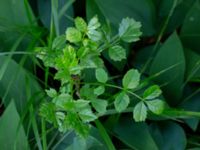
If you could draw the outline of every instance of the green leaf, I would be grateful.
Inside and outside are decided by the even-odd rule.
[[[155,26],[156,14],[155,15],[156,10],[155,6],[152,1],[153,0],[126,0],[126,2],[124,2],[124,0],[87,0],[87,17],[89,18],[94,15],[98,14],[99,18],[104,21],[107,19],[110,22],[112,29],[118,29],[119,23],[121,19],[126,17],[129,16],[129,17],[141,22],[142,26],[142,32],[143,32],[145,36],[150,36],[154,34],[156,30]]]
[[[56,97],[57,95],[57,91],[55,89],[51,88],[49,90],[45,90],[48,96],[52,98]]]
[[[95,109],[97,112],[101,113],[105,113],[106,111],[106,110],[108,103],[106,100],[98,99],[96,99],[92,101],[92,105]]]
[[[98,96],[104,93],[105,91],[105,87],[103,86],[98,86],[98,87],[94,89],[94,94]]]
[[[156,100],[146,101],[147,107],[148,105],[149,110],[156,114],[158,114],[158,115],[162,113],[165,107],[165,102],[161,100],[157,99]]]
[[[74,43],[80,42],[82,38],[81,32],[75,28],[74,27],[70,27],[68,28],[67,29],[66,34],[66,38],[69,42]]]
[[[199,49],[200,45],[199,40],[200,42],[200,35],[199,37],[200,31],[200,27],[199,29],[200,23],[200,19],[199,21],[200,15],[200,2],[197,0],[196,1],[191,8],[188,13],[186,17],[185,18],[183,25],[181,29],[181,33],[180,36],[184,46],[193,50],[194,50],[200,54],[200,50]]]
[[[20,121],[20,117],[16,109],[15,105],[13,101],[12,100],[1,117],[0,120],[0,133],[1,133],[0,137],[0,141],[1,149],[6,150],[14,150],[12,149],[20,150],[25,149],[23,150],[29,149],[28,142],[25,132],[22,125]],[[19,129],[18,127],[19,125]]]
[[[119,93],[115,99],[114,103],[115,109],[119,112],[121,112],[127,108],[130,102],[129,96],[124,92],[121,92],[120,95]]]
[[[59,50],[63,49],[66,45],[66,38],[63,34],[62,36],[59,36],[54,39],[52,45],[52,49],[55,50]]]
[[[97,30],[101,25],[99,22],[98,18],[99,17],[95,16],[89,21],[87,29],[88,30],[87,34],[89,38],[90,39],[94,41],[98,41],[101,40],[102,36],[102,33],[101,32]]]
[[[147,116],[147,109],[144,103],[143,102],[139,102],[139,104],[138,102],[134,108],[133,113],[133,117],[136,122],[145,121]]]
[[[149,131],[149,128],[147,124],[143,122],[134,122],[132,118],[127,115],[126,117],[120,117],[120,120],[110,129],[114,134],[116,138],[120,140],[124,144],[128,146],[127,150],[128,149],[135,150],[159,150],[157,143],[155,143],[154,139]]]
[[[89,107],[89,105],[90,101],[85,100],[81,99],[74,101],[75,106],[77,110],[83,109]]]
[[[122,47],[118,45],[116,45],[114,46],[110,48],[109,47],[108,53],[110,58],[115,61],[121,61],[122,59],[126,59],[126,50]]]
[[[99,82],[106,83],[108,79],[108,76],[105,70],[101,68],[100,68],[96,69],[96,70],[95,74],[96,78]]]
[[[97,120],[97,116],[92,112],[93,111],[89,108],[85,109],[84,109],[79,112],[79,115],[83,122],[90,122],[95,120],[96,118]]]
[[[82,32],[86,32],[87,30],[87,25],[83,18],[79,17],[76,17],[75,20],[75,26],[78,30]]]
[[[154,81],[160,85],[165,85],[162,88],[163,94],[166,98],[167,102],[168,102],[172,105],[178,104],[182,95],[183,86],[185,69],[185,58],[182,46],[178,36],[175,31],[165,42],[162,46],[158,51],[151,65],[150,70],[150,74],[153,75],[158,74]],[[159,72],[163,72],[162,74]]]
[[[139,84],[140,78],[140,74],[137,70],[133,69],[130,69],[125,75],[123,78],[122,83],[124,88],[131,89],[132,89],[136,88]]]
[[[120,38],[124,41],[127,42],[134,42],[139,40],[139,38],[142,34],[141,30],[140,32],[141,24],[140,22],[136,22],[134,19],[126,18],[125,19],[124,18],[120,24],[119,29],[119,33],[118,33]]]
[[[161,88],[157,85],[154,85],[150,87],[144,91],[143,98],[146,99],[153,99],[159,96],[161,96],[159,95],[163,92],[159,89]]]

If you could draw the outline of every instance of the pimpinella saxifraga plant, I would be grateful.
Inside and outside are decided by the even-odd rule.
[[[53,42],[51,48],[47,47],[43,47],[37,48],[38,57],[43,61],[46,67],[51,67],[56,69],[55,79],[60,81],[61,85],[59,89],[49,88],[46,92],[50,99],[45,101],[41,106],[40,111],[41,116],[58,128],[60,132],[65,132],[68,130],[73,130],[78,134],[83,136],[87,135],[90,127],[90,123],[102,116],[107,115],[111,112],[120,113],[128,110],[133,112],[133,117],[135,121],[144,121],[147,117],[147,111],[150,111],[155,114],[161,114],[164,108],[164,102],[158,98],[161,93],[159,86],[155,85],[151,86],[145,90],[143,90],[143,95],[135,94],[141,89],[140,80],[141,74],[135,69],[131,69],[123,76],[121,84],[117,85],[112,82],[108,82],[111,78],[107,72],[102,56],[102,51],[108,51],[108,56],[114,61],[120,61],[126,58],[126,51],[122,44],[124,42],[129,43],[137,41],[142,34],[140,30],[141,26],[140,22],[135,21],[134,19],[128,18],[123,19],[119,25],[118,34],[112,37],[100,24],[97,16],[95,16],[87,23],[82,18],[78,17],[74,19],[75,27],[67,27],[66,35],[58,36]],[[95,73],[96,82],[91,83],[87,82],[84,82],[84,71],[88,69],[93,69]],[[117,91],[113,94],[107,94],[107,88],[113,88]],[[132,103],[136,98],[136,103],[132,104]]]

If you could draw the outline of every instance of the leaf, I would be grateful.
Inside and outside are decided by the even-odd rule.
[[[0,141],[1,149],[8,150],[12,150],[16,148],[16,150],[29,149],[28,141],[24,130],[22,125],[20,122],[20,117],[16,109],[15,105],[13,101],[12,100],[1,117],[0,120],[0,133],[1,133],[0,137]],[[18,127],[19,124],[19,129]]]
[[[68,28],[67,29],[66,34],[66,38],[69,42],[74,43],[80,42],[82,38],[81,32],[75,28],[74,27],[70,27]]]
[[[78,30],[82,32],[86,32],[87,30],[87,25],[83,18],[79,17],[76,17],[75,20],[75,26]]]
[[[114,103],[115,109],[119,112],[121,112],[127,108],[130,102],[130,101],[129,97],[126,93],[122,92],[120,94],[119,93],[115,99]]]
[[[129,149],[146,150],[159,150],[154,140],[149,131],[148,126],[147,124],[143,122],[137,123],[132,120],[132,117],[130,118],[126,116],[127,117],[120,117],[120,119],[110,130],[114,132],[115,137],[125,144],[127,146],[129,146],[125,149]]]
[[[137,22],[133,19],[128,18],[124,18],[120,24],[119,29],[119,33],[118,33],[120,38],[124,41],[127,42],[133,42],[138,41],[140,36],[141,36],[142,32],[140,31],[141,25],[141,23],[139,22]]]
[[[200,15],[200,2],[198,1],[196,1],[191,8],[188,13],[186,17],[185,18],[183,25],[181,29],[181,33],[180,36],[184,46],[193,50],[194,50],[200,54],[200,50],[199,49],[200,45],[199,40],[200,42],[200,27],[199,29],[200,23],[200,19],[199,21]]]
[[[98,113],[105,113],[106,111],[106,110],[108,103],[106,100],[98,99],[96,99],[92,101],[92,105]]]
[[[100,68],[96,69],[96,70],[95,74],[96,78],[99,82],[106,83],[108,79],[108,76],[104,69]]]
[[[160,74],[153,80],[160,85],[164,85],[162,88],[163,93],[166,98],[167,102],[171,104],[172,105],[174,105],[180,102],[180,98],[182,95],[182,89],[183,91],[182,85],[184,80],[185,64],[185,59],[182,46],[178,36],[177,36],[176,32],[169,37],[158,51],[151,65],[150,69],[150,73],[151,75],[158,74]],[[161,74],[158,72],[163,72],[161,71],[168,69],[166,68],[171,68],[166,71],[165,71]]]
[[[95,120],[96,118],[97,120],[97,116],[93,113],[91,109],[87,108],[88,109],[84,109],[79,112],[79,115],[83,122],[90,122]]]
[[[105,91],[105,87],[103,86],[98,86],[98,87],[94,89],[94,94],[98,96],[103,94]]]
[[[147,109],[144,103],[143,102],[139,102],[139,104],[138,102],[134,108],[133,113],[133,117],[136,122],[138,122],[145,121],[147,116]]]
[[[60,33],[60,34],[64,34],[67,27],[71,26],[73,25],[72,21],[68,18],[69,17],[73,18],[74,14],[73,8],[72,5],[74,1],[75,0],[59,0],[57,3],[57,5],[53,4],[52,4],[52,1],[44,0],[39,0],[38,2],[37,0],[37,5],[38,11],[36,11],[40,14],[38,14],[39,18],[46,28],[47,27],[50,31],[51,22],[51,18],[54,13],[54,19],[52,19],[56,22],[57,22]],[[53,5],[54,9],[52,11],[52,5]],[[68,17],[66,17],[67,14]],[[55,19],[59,19],[57,20],[55,20]]]
[[[108,53],[110,58],[115,61],[121,61],[122,59],[126,59],[126,50],[122,47],[118,45],[116,45],[114,46],[110,48],[109,47]]]
[[[128,16],[128,17],[133,18],[138,21],[141,22],[142,26],[142,32],[144,36],[150,36],[154,34],[155,32],[155,20],[156,16],[155,11],[156,10],[152,1],[150,0],[126,0],[126,2],[123,1],[125,0],[87,0],[87,17],[89,18],[94,15],[98,14],[99,18],[101,18],[101,20],[109,20],[110,23],[112,28],[117,30],[119,25],[119,22],[124,18]],[[112,6],[110,7],[107,6]],[[120,10],[125,10],[123,11]]]
[[[80,100],[76,100],[74,103],[77,110],[84,109],[84,108],[88,108],[89,106],[90,101],[84,100],[83,99],[79,99]]]
[[[49,90],[46,90],[47,95],[52,98],[56,97],[57,95],[57,91],[54,89],[50,88]]]
[[[186,146],[187,142],[185,133],[182,127],[176,123],[169,121],[161,121],[163,122],[151,124],[150,128],[151,134],[155,140],[156,144],[158,145],[158,149],[165,150],[173,149],[176,150],[182,150],[186,149]],[[159,135],[161,136],[158,136]]]
[[[165,107],[165,105],[164,101],[157,99],[156,100],[146,101],[147,107],[148,105],[149,110],[158,115],[162,113]]]
[[[159,95],[163,92],[159,89],[161,88],[157,85],[154,85],[150,87],[144,91],[143,98],[146,99],[153,99],[159,96],[161,96]]]
[[[94,41],[98,41],[101,40],[102,36],[102,33],[101,32],[97,30],[100,26],[102,24],[100,24],[97,16],[95,16],[89,21],[87,29],[88,30],[87,34],[89,38],[90,39]]]
[[[132,89],[136,88],[139,84],[140,78],[140,74],[137,70],[133,69],[130,69],[125,75],[123,78],[122,83],[124,88],[131,89]]]
[[[55,50],[60,50],[64,48],[65,48],[66,44],[66,38],[63,34],[62,36],[59,36],[55,38],[52,44],[52,49]]]

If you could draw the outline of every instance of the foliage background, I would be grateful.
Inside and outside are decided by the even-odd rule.
[[[44,126],[44,121],[38,117],[38,107],[45,97],[44,88],[56,87],[60,84],[52,80],[52,75],[54,71],[44,67],[36,58],[34,52],[34,48],[38,46],[47,46],[51,45],[53,39],[57,36],[65,33],[66,27],[73,26],[73,17],[80,16],[89,19],[97,14],[102,22],[111,26],[114,32],[116,32],[121,19],[128,16],[133,18],[142,23],[142,29],[143,35],[140,41],[127,46],[127,60],[116,63],[109,59],[106,52],[102,56],[105,61],[111,75],[114,76],[123,74],[130,68],[134,67],[140,70],[143,74],[144,79],[148,78],[153,83],[159,84],[162,88],[164,97],[166,101],[171,107],[196,112],[200,111],[200,89],[199,85],[200,77],[200,2],[199,0],[93,0],[40,0],[36,1],[30,0],[0,0],[0,96],[1,100],[0,135],[0,141],[1,149],[12,150],[14,146],[18,149],[50,149],[91,149],[107,149],[109,144],[102,139],[100,135],[105,129],[110,136],[107,141],[112,140],[109,149],[112,149],[112,143],[118,149],[138,149],[144,150],[148,149],[152,150],[161,149],[166,150],[173,149],[178,150],[200,148],[199,125],[199,118],[184,118],[184,112],[172,115],[167,118],[151,117],[144,123],[135,123],[129,114],[119,115],[102,118],[103,128],[93,128],[90,135],[86,141],[75,136],[73,132],[62,134],[55,130],[50,125]]]

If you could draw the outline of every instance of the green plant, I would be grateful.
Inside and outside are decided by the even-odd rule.
[[[75,27],[69,27],[66,31],[66,35],[59,36],[53,41],[52,48],[48,49],[48,47],[42,48],[41,47],[36,49],[39,58],[42,59],[46,67],[51,67],[56,69],[55,79],[59,80],[61,84],[58,91],[52,88],[46,91],[47,94],[51,99],[42,104],[40,111],[41,116],[58,128],[60,132],[65,132],[69,130],[75,130],[80,135],[84,136],[88,134],[89,123],[108,113],[113,107],[117,114],[128,110],[133,112],[133,117],[135,121],[144,121],[147,117],[147,111],[149,110],[156,114],[161,114],[165,106],[165,102],[157,98],[161,93],[159,86],[154,85],[145,90],[143,96],[136,94],[136,91],[141,90],[140,79],[141,74],[135,69],[130,69],[124,76],[122,80],[122,86],[108,83],[111,78],[106,71],[106,68],[104,62],[101,58],[102,51],[108,51],[110,58],[115,61],[121,61],[122,59],[126,59],[126,51],[121,44],[121,42],[134,42],[138,40],[141,35],[141,31],[140,30],[141,24],[133,19],[127,18],[123,19],[119,26],[118,34],[113,37],[109,34],[107,34],[104,28],[101,28],[101,25],[98,20],[97,15],[90,20],[88,24],[80,17],[75,18]],[[83,78],[85,70],[91,68],[95,70],[96,82],[90,83],[84,82]],[[118,89],[114,96],[110,95],[106,95],[106,87]],[[136,105],[131,104],[130,96],[136,97]]]

